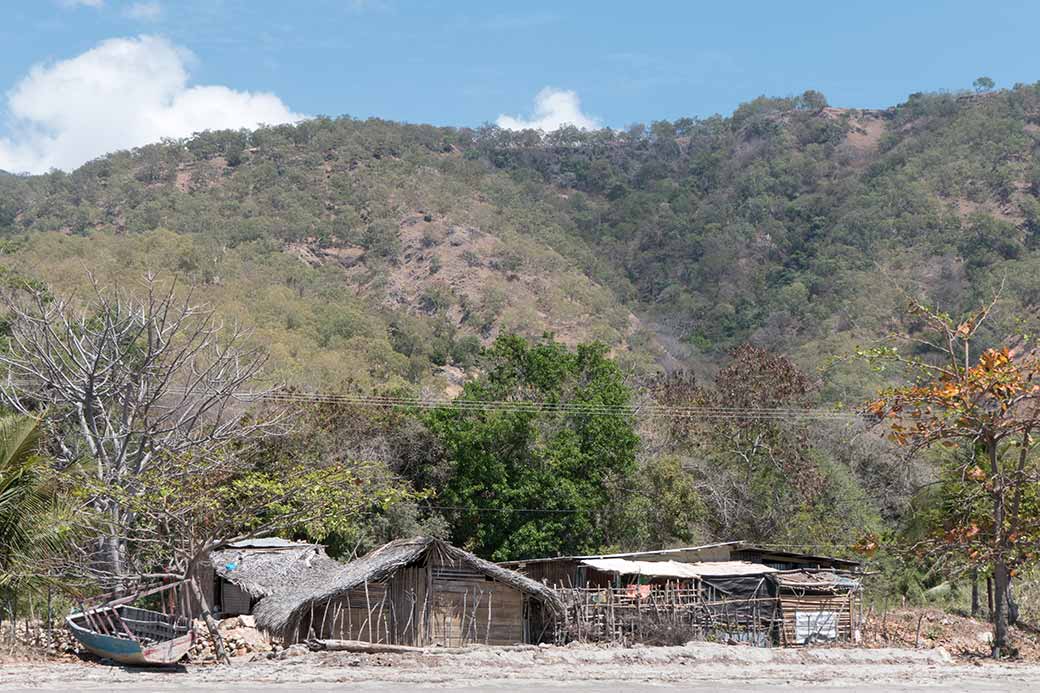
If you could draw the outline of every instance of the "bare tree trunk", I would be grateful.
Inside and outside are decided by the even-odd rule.
[[[1007,645],[1008,618],[1007,607],[1007,586],[1008,582],[1007,567],[1003,556],[999,556],[996,560],[994,566],[994,601],[993,622],[994,626],[993,657],[998,658],[1006,651]]]
[[[993,620],[993,608],[994,603],[993,596],[993,590],[992,577],[988,577],[986,580],[987,594],[987,615],[988,619],[992,624]]]
[[[110,533],[99,538],[100,549],[97,564],[100,571],[111,576],[113,583],[113,588],[117,590],[121,588],[121,578],[127,574],[124,558],[123,541],[117,534],[118,525],[114,525]]]
[[[1018,622],[1019,614],[1019,607],[1013,596],[1012,583],[1012,579],[1009,573],[1006,593],[1007,603],[1008,623],[1012,626]]]
[[[127,290],[103,287],[90,277],[94,289],[90,297],[56,296],[35,287],[0,294],[10,324],[0,356],[0,401],[11,410],[32,415],[45,406],[46,421],[59,467],[90,462],[99,482],[115,493],[100,493],[95,508],[110,523],[88,547],[96,550],[91,566],[113,576],[116,589],[120,589],[130,571],[127,536],[132,516],[117,498],[138,492],[140,477],[158,462],[185,454],[211,461],[248,438],[284,433],[283,412],[258,418],[250,404],[265,393],[242,394],[262,371],[267,356],[261,347],[251,345],[245,329],[226,326],[209,306],[194,303],[192,291],[178,292],[175,281],[164,281],[149,273],[142,286]]]
[[[978,568],[976,567],[971,570],[971,614],[972,618],[977,618],[980,610],[980,598],[978,580]]]
[[[994,628],[994,635],[992,653],[994,658],[1000,658],[1007,648],[1007,632],[1008,628],[1007,611],[1007,590],[1009,577],[1007,562],[1007,548],[1005,522],[1005,498],[998,457],[997,441],[991,437],[985,443],[990,466],[990,476],[994,484],[992,493],[993,503],[994,534],[993,538],[996,550],[993,575],[994,594],[992,615]]]
[[[211,614],[210,607],[194,578],[190,578],[188,582],[193,595],[202,607],[202,616],[213,639],[216,652],[217,660],[226,664],[230,664],[230,659],[224,647],[224,642],[217,623]]]

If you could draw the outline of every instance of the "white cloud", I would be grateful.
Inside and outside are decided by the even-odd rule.
[[[104,0],[61,0],[61,4],[67,7],[74,7],[83,6],[95,8],[101,8],[104,4]]]
[[[162,8],[158,0],[148,0],[150,1],[135,2],[125,9],[125,15],[130,18],[141,21],[156,21],[162,16]]]
[[[188,86],[189,76],[188,66],[194,59],[191,53],[160,37],[142,36],[129,39],[110,39],[73,58],[51,64],[35,66],[6,96],[9,136],[0,138],[0,169],[15,172],[43,172],[52,168],[70,169],[107,152],[144,145],[168,137],[182,137],[206,129],[240,128],[297,121],[304,117],[292,111],[272,93],[237,91],[224,86]]]
[[[501,114],[495,122],[500,128],[512,130],[533,129],[549,132],[565,125],[572,125],[582,129],[597,129],[603,126],[599,120],[582,112],[580,99],[575,91],[547,87],[539,91],[534,100],[534,112],[530,118],[517,117]]]

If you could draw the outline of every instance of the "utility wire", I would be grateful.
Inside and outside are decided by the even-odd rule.
[[[864,418],[860,413],[832,409],[787,407],[760,407],[754,408],[711,406],[693,406],[650,404],[616,405],[589,403],[513,400],[475,400],[318,392],[305,392],[282,389],[275,389],[259,392],[252,391],[216,392],[199,387],[168,386],[165,391],[171,395],[189,398],[226,397],[245,402],[307,403],[334,404],[375,408],[389,408],[404,407],[427,409],[449,408],[461,411],[495,411],[521,413],[548,413],[605,416],[636,416],[654,418],[698,419],[709,420],[819,420],[854,421]],[[25,390],[29,390],[29,382],[8,378],[7,384]]]
[[[585,403],[512,400],[474,400],[373,395],[362,395],[280,390],[265,392],[232,392],[227,396],[244,401],[265,401],[287,403],[323,403],[378,408],[410,407],[428,409],[449,408],[464,411],[491,411],[570,414],[612,416],[638,416],[660,418],[734,419],[783,420],[799,419],[808,420],[855,420],[863,418],[859,413],[827,409],[786,407],[766,408],[751,408],[708,406],[682,406],[653,404],[637,405],[616,405]],[[183,388],[171,387],[169,393],[190,396],[194,393]]]

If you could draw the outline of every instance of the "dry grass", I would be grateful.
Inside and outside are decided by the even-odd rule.
[[[988,658],[991,653],[990,637],[992,630],[991,623],[931,608],[903,608],[881,613],[870,613],[864,628],[862,646],[869,648],[896,647],[928,649],[941,647],[955,657],[966,659]],[[1012,657],[1032,662],[1040,662],[1040,637],[1035,633],[1024,628],[1012,627],[1010,631]]]

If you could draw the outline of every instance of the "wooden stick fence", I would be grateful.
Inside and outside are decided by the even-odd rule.
[[[779,632],[781,616],[776,597],[759,593],[747,598],[729,596],[712,590],[708,595],[701,589],[669,584],[648,589],[639,587],[557,588],[568,606],[566,621],[557,624],[556,640],[587,642],[679,644],[691,640],[715,639],[768,645]]]

